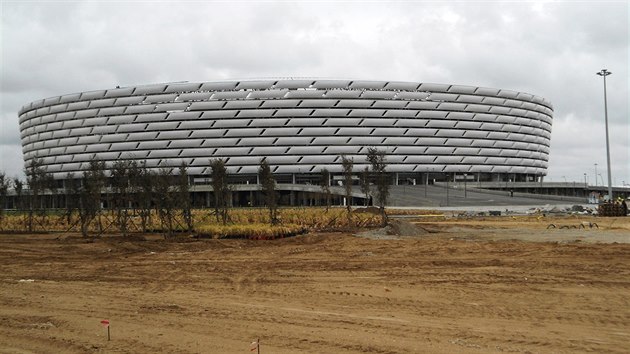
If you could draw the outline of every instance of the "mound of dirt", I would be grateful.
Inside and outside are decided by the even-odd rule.
[[[356,236],[379,239],[395,239],[401,237],[405,237],[424,236],[430,232],[423,228],[406,221],[400,220],[391,220],[386,227],[378,229],[370,230],[358,233]]]

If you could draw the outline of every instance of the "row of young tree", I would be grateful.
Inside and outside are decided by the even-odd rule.
[[[57,188],[57,183],[45,169],[40,159],[32,159],[25,171],[26,184],[17,178],[10,179],[0,172],[0,222],[2,218],[8,190],[12,185],[15,192],[15,209],[24,215],[25,230],[32,233],[37,224],[42,228],[48,215],[44,198],[47,193],[52,196],[63,194],[65,198],[64,214],[69,230],[78,227],[86,237],[93,228],[99,235],[115,228],[124,235],[134,231],[148,232],[155,230],[156,221],[168,237],[176,230],[193,231],[192,207],[187,167],[184,163],[177,169],[170,168],[150,169],[145,163],[132,160],[122,160],[112,163],[107,177],[105,162],[94,159],[89,162],[88,170],[81,176],[66,175],[63,188]],[[358,174],[361,191],[367,200],[373,195],[380,208],[384,223],[386,223],[385,205],[389,194],[389,182],[387,174],[385,153],[374,148],[369,148],[367,158],[372,170],[367,167]],[[212,159],[210,164],[214,201],[214,212],[217,222],[225,224],[230,222],[229,211],[232,188],[228,180],[228,171],[223,159]],[[280,223],[276,183],[270,166],[263,157],[259,167],[259,181],[265,205],[268,209],[270,224],[275,225]],[[342,155],[343,181],[348,217],[351,221],[352,205],[353,171],[354,161]],[[327,209],[331,204],[330,172],[324,168],[321,172],[321,186]],[[109,212],[104,214],[104,203]],[[134,220],[140,219],[139,226]]]

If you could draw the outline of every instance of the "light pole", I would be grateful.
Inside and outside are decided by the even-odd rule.
[[[587,178],[587,174],[585,172],[584,174],[585,188],[588,188]]]
[[[612,187],[611,164],[610,160],[609,141],[608,125],[607,110],[607,103],[606,80],[606,76],[613,74],[606,69],[603,69],[599,72],[596,74],[603,77],[604,89],[605,116],[606,141],[607,162],[608,182],[608,194],[611,202],[613,200]]]

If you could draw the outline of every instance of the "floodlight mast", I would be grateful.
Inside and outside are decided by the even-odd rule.
[[[608,182],[608,190],[609,200],[612,201],[613,199],[612,187],[611,164],[610,160],[609,137],[608,123],[607,112],[607,99],[606,80],[606,76],[613,74],[606,69],[602,69],[601,71],[596,73],[598,75],[603,77],[604,89],[605,118],[606,143],[607,162]]]

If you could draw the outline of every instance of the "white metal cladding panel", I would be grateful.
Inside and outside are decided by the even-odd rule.
[[[163,149],[167,147],[169,143],[168,141],[147,141],[143,142],[140,142],[138,146],[137,145],[137,149],[145,149],[149,150],[156,149]]]
[[[306,88],[310,86],[314,83],[315,80],[280,80],[275,83],[274,87],[277,88],[297,89],[298,88]]]
[[[290,126],[305,126],[303,127],[312,126],[318,126],[316,127],[322,126],[324,122],[327,119],[323,118],[292,118],[294,119],[289,119],[288,123],[285,125]]]
[[[470,112],[485,113],[489,112],[491,107],[490,106],[473,104],[469,104],[465,109],[465,110]]]
[[[212,100],[229,100],[244,99],[248,96],[249,92],[250,91],[227,91],[223,92],[214,92],[212,96],[211,97]]]
[[[125,111],[126,114],[149,113],[152,113],[155,109],[155,105],[138,105],[136,106],[128,106]]]
[[[159,133],[157,137],[157,139],[165,140],[178,139],[185,139],[193,132],[191,131],[182,130],[178,130],[176,131],[164,131]]]
[[[314,140],[312,137],[281,137],[276,140],[276,145],[285,145],[290,146],[301,145],[303,146],[310,145],[311,141]]]
[[[436,132],[436,136],[443,137],[461,137],[463,136],[465,132],[464,130],[450,129],[441,129]]]
[[[190,138],[213,138],[220,137],[224,135],[226,131],[225,129],[205,129],[197,128],[200,130],[194,130],[190,136]]]
[[[269,89],[274,85],[275,81],[276,80],[243,80],[245,81],[240,81],[237,85],[235,89],[240,90],[264,90]]]
[[[66,163],[68,164],[63,164],[61,167],[61,171],[65,172],[68,171],[78,171],[80,168],[80,163]]]
[[[376,90],[384,89],[386,82],[380,81],[361,81],[357,80],[350,83],[349,86],[350,89],[355,89]]]
[[[164,115],[165,119],[169,121],[190,120],[195,120],[199,118],[201,116],[202,112],[174,112],[170,113],[153,113],[156,114],[160,114]]]
[[[360,97],[364,99],[386,99],[390,100],[395,98],[397,93],[393,91],[375,91],[367,90],[362,93]]]
[[[79,127],[82,125],[83,121],[81,120],[70,120],[68,121],[64,121],[62,127],[65,129],[67,129]]]
[[[64,154],[66,155],[62,155],[55,157],[45,158],[47,159],[51,159],[54,161],[50,161],[46,163],[54,163],[52,162],[59,164],[72,162],[73,158],[73,155]]]
[[[173,140],[169,146],[169,148],[188,148],[199,147],[203,141],[203,139],[184,139],[180,140]],[[188,150],[183,150],[185,156],[187,151]]]
[[[348,116],[355,117],[380,117],[384,115],[385,111],[384,109],[354,109],[349,112]]]
[[[122,116],[113,116],[108,118],[106,124],[131,124],[129,123],[135,122],[134,121],[136,117],[135,115],[126,115]]]
[[[365,128],[353,127],[351,128],[340,128],[336,135],[343,136],[357,136],[369,135],[370,133],[374,128]]]
[[[460,156],[438,156],[434,161],[435,163],[454,164],[461,163],[464,157]]]
[[[162,84],[156,84],[154,85],[148,85],[136,87],[133,93],[135,95],[150,94],[154,94],[163,93],[166,87],[166,85]]]
[[[188,157],[209,157],[213,155],[216,149],[212,148],[192,148],[183,150],[182,155]]]
[[[76,93],[74,94],[70,94],[59,97],[59,103],[67,103],[79,100],[80,96],[80,93]]]
[[[103,99],[90,101],[89,108],[98,108],[109,107],[113,105],[115,100],[116,99],[111,98],[109,99]]]
[[[268,128],[261,134],[264,136],[293,136],[297,135],[300,130],[300,128],[283,127],[279,128]]]
[[[47,124],[46,129],[50,131],[61,129],[63,122],[53,122],[55,123],[51,123]]]
[[[409,102],[408,101],[390,100],[388,101],[379,100],[375,101],[372,107],[377,108],[397,109],[401,109],[406,107],[407,106]]]
[[[350,85],[351,81],[349,80],[335,80],[326,79],[322,80],[317,80],[311,85],[314,87],[318,88],[331,89],[342,88],[346,88]]]
[[[299,159],[299,157],[295,156],[272,156],[274,155],[267,157],[267,161],[272,165],[281,164],[287,165],[288,164],[293,165],[297,163]]]
[[[275,155],[279,155],[284,154],[284,152],[288,149],[285,147],[254,147],[249,155],[256,156],[260,159],[264,157]]]
[[[421,155],[417,156],[408,156],[405,162],[408,163],[424,164],[431,163],[434,161],[435,157],[433,156],[424,156]]]
[[[212,94],[211,92],[192,92],[188,93],[183,93],[178,96],[177,101],[183,102],[198,101],[204,101],[209,100]]]
[[[385,138],[381,137],[369,136],[371,137],[354,137],[350,138],[350,140],[348,144],[356,145],[360,145],[373,146],[381,145]]]
[[[75,119],[93,117],[97,115],[98,111],[97,109],[89,109],[85,110],[81,110],[76,112]]]
[[[407,129],[405,128],[375,128],[373,132],[372,131],[372,135],[381,136],[403,136]]]
[[[109,151],[110,144],[104,143],[100,143],[102,144],[93,144],[86,146],[86,152],[105,152]]]
[[[85,92],[81,93],[80,100],[93,100],[103,98],[104,94],[105,94],[105,90],[99,90],[95,91]]]
[[[308,135],[317,137],[322,136],[330,136],[334,134],[337,129],[337,128],[313,127],[305,127],[299,135],[304,136]]]
[[[327,126],[348,127],[349,126],[353,127],[358,125],[361,121],[361,118],[331,118],[326,120],[325,120],[324,124],[322,125]]]
[[[169,149],[165,150],[151,150],[148,156],[152,158],[163,158],[176,157],[180,155],[181,150],[177,149]]]
[[[39,108],[37,109],[35,114],[38,116],[44,115],[49,113],[50,111],[50,107],[42,107],[44,108]]]
[[[299,106],[301,108],[331,108],[337,104],[338,100],[330,99],[305,99],[300,101]]]
[[[260,164],[260,160],[261,158],[257,156],[238,156],[236,157],[230,157],[227,163],[229,165],[256,165]]]
[[[256,100],[238,100],[236,101],[227,101],[224,107],[224,109],[252,109],[257,108],[261,105],[262,101]]]
[[[116,130],[117,133],[131,132],[135,132],[143,130],[147,124],[137,123],[133,124],[129,124],[119,125]],[[165,124],[163,123],[152,123],[148,125],[154,124],[150,129],[149,127],[150,130],[158,128],[157,124]],[[163,128],[166,129],[168,128]]]
[[[50,107],[50,113],[57,113],[65,111],[66,109],[67,104],[62,104],[58,105],[55,105]]]
[[[249,138],[243,138],[238,142],[238,146],[264,146],[273,145],[274,142],[276,138],[272,137],[267,138],[265,137],[251,137]]]
[[[201,83],[192,83],[186,82],[184,83],[179,83],[169,84],[165,90],[164,91],[165,93],[180,92],[187,92],[194,91],[198,90],[201,85]]]
[[[72,160],[74,162],[88,162],[92,160],[93,158],[93,154],[89,153],[82,153],[84,154],[79,154],[73,155]]]
[[[452,120],[431,120],[427,123],[427,127],[434,128],[453,128],[457,122],[458,121]]]
[[[386,111],[384,117],[408,118],[415,117],[418,111],[412,110],[391,109]]]
[[[315,164],[330,163],[334,163],[338,156],[332,155],[313,155],[311,156],[304,156],[300,161],[301,164]]]
[[[248,154],[251,149],[252,148],[246,147],[224,147],[222,148],[218,148],[215,153],[215,156],[243,156],[248,155]]]
[[[227,103],[224,101],[212,101],[210,102],[194,102],[190,104],[189,110],[192,111],[196,111],[217,110],[222,109],[222,107]]]
[[[282,109],[277,111],[275,115],[275,117],[308,117],[313,111],[313,109],[294,109],[288,108],[290,109]]]
[[[239,140],[240,139],[234,138],[217,138],[213,139],[207,139],[202,143],[202,147],[211,147],[230,146],[235,146]]]
[[[507,139],[508,137],[508,133],[506,132],[490,132],[488,136],[488,138],[493,139]]]
[[[262,132],[263,129],[259,128],[245,128],[241,129],[228,129],[226,135],[226,136],[231,137],[246,137],[259,136]]]
[[[399,119],[395,121],[395,126],[404,127],[425,127],[429,120],[427,119]]]
[[[389,137],[385,139],[384,144],[389,145],[410,145],[414,144],[417,139],[418,138],[412,137]]]
[[[424,92],[399,92],[397,96],[397,99],[404,100],[423,100],[430,96],[430,93]]]
[[[512,157],[517,156],[518,152],[518,150],[510,149],[502,149],[499,155],[503,157]]]
[[[69,131],[65,131],[69,133],[66,135],[75,136],[83,136],[87,135],[91,133],[92,128],[87,127],[85,128],[75,128]]]
[[[476,139],[471,142],[471,146],[478,147],[490,147],[494,146],[495,141],[494,140],[484,139]]]
[[[456,148],[451,147],[437,146],[430,146],[429,148],[428,146],[426,153],[432,155],[430,154],[437,155],[448,155],[452,154],[455,149]]]
[[[144,100],[145,96],[133,96],[129,97],[123,97],[117,98],[114,104],[116,106],[125,106],[136,105],[142,103]]]
[[[342,155],[342,154],[346,155],[351,154],[358,154],[360,150],[360,147],[354,146],[331,146],[327,148],[323,148],[327,154]],[[293,149],[291,149],[290,153],[293,153]]]
[[[110,150],[115,151],[125,151],[132,150],[136,149],[136,148],[138,144],[137,142],[118,142],[116,143],[112,143],[110,147]]]
[[[157,103],[170,102],[174,101],[177,96],[177,94],[172,93],[170,94],[166,94],[150,95],[146,96],[145,100],[143,101],[148,104],[154,103],[153,104]]]
[[[297,107],[301,100],[293,99],[290,100],[284,99],[280,100],[271,100],[263,101],[261,108],[293,108]]]
[[[253,110],[245,110],[241,111],[238,115],[239,118],[259,118],[272,117],[275,111],[274,109],[255,109]]]
[[[216,111],[206,111],[202,113],[201,118],[202,119],[213,119],[232,118],[236,116],[236,114],[240,111],[236,110],[218,110]]]
[[[396,122],[396,119],[388,118],[365,118],[360,124],[360,126],[381,127],[393,126]]]
[[[229,128],[246,127],[249,125],[252,120],[250,119],[225,119],[223,120],[217,120],[213,126],[215,128]]]
[[[281,149],[289,150],[285,153],[294,155],[315,154],[322,154],[327,148],[328,147],[318,146],[293,146],[289,148],[283,147]],[[278,152],[281,153],[283,152]]]
[[[190,104],[191,103],[184,102],[180,102],[182,103],[165,103],[157,104],[155,108],[155,111],[162,111],[166,112],[175,111],[183,111],[187,109]]]
[[[347,116],[350,110],[348,109],[323,109],[319,108],[321,109],[315,109],[313,113],[312,112],[312,116],[317,117],[340,117]]]
[[[502,141],[498,140],[500,141],[495,141],[495,142],[494,146],[500,148],[508,148],[506,149],[516,148],[515,144],[517,143],[510,141]]]
[[[338,103],[335,107],[342,108],[367,108],[371,106],[374,102],[373,100],[357,99],[343,99],[338,101]],[[336,100],[328,100],[330,101],[337,102]]]
[[[444,119],[449,113],[450,112],[442,111],[432,111],[428,110],[430,111],[420,111],[417,116],[420,118],[433,119]]]
[[[289,119],[283,118],[268,118],[263,119],[257,119],[252,122],[252,126],[261,127],[280,127],[285,126],[288,120]]]
[[[105,116],[120,115],[124,113],[126,109],[125,107],[109,107],[105,108],[101,108],[99,111],[98,115],[101,116]]]
[[[491,106],[490,110],[488,111],[491,113],[497,114],[504,115],[510,114],[510,108],[501,106]]]
[[[87,135],[89,136],[85,136],[79,137],[77,144],[95,144],[99,142],[100,140],[100,136],[92,135]]]
[[[289,91],[286,95],[286,98],[290,99],[311,98],[322,98],[326,92],[327,91],[321,90],[307,89],[309,90],[293,90]]]
[[[325,95],[324,97],[327,98],[335,98],[342,99],[355,98],[359,98],[362,92],[362,91],[355,90],[357,91],[336,90],[328,90]]]
[[[431,137],[435,136],[438,130],[437,129],[425,128],[410,128],[405,135],[407,136],[426,137]],[[440,139],[443,140],[445,139]]]

